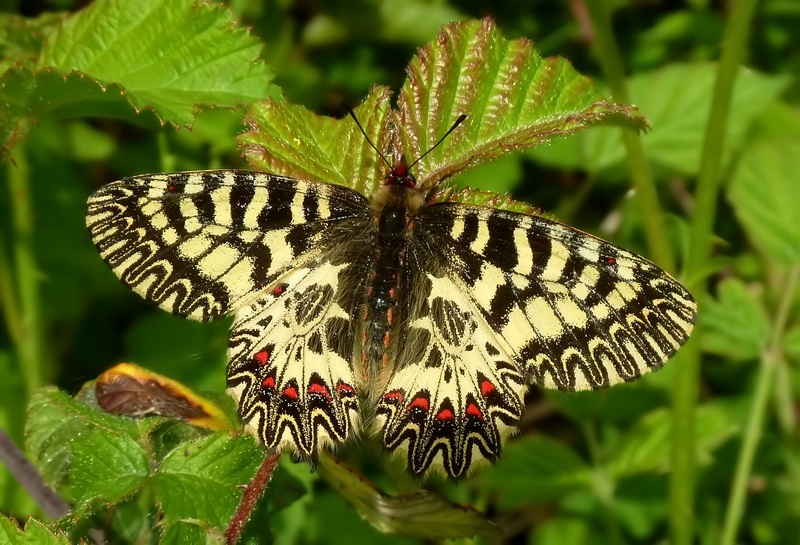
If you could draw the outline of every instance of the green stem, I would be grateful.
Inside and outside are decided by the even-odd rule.
[[[613,477],[609,473],[599,446],[599,443],[593,421],[582,426],[594,472],[593,479],[593,491],[600,503],[603,513],[607,533],[605,542],[614,545],[623,543],[622,534],[614,510],[615,483]]]
[[[561,199],[557,208],[554,212],[554,216],[564,223],[573,224],[573,219],[579,210],[582,208],[591,192],[594,188],[597,177],[591,174],[580,186],[576,191],[572,192],[563,199]]]
[[[19,306],[12,279],[12,266],[9,257],[7,246],[0,231],[0,305],[9,333],[11,340],[14,345],[18,344],[21,338],[21,320],[19,312]]]
[[[731,4],[732,9],[726,29],[703,146],[696,190],[696,203],[690,230],[690,245],[685,274],[689,290],[697,294],[705,289],[701,273],[711,251],[712,234],[720,183],[719,171],[726,133],[732,94],[747,40],[756,0],[740,0]],[[672,470],[670,486],[670,518],[672,543],[676,545],[689,545],[694,540],[694,505],[695,441],[694,418],[699,386],[700,349],[698,340],[702,332],[696,329],[691,342],[678,355],[675,362],[678,370],[673,386],[673,429]]]
[[[783,337],[791,308],[800,279],[800,265],[795,265],[788,273],[773,325],[772,339],[769,347],[762,356],[750,414],[740,450],[723,525],[721,545],[733,545],[744,510],[747,486],[751,471],[756,449],[760,440],[763,423],[772,387],[775,383],[776,370],[783,360]]]
[[[9,190],[12,204],[13,250],[16,271],[15,278],[17,286],[19,323],[10,330],[17,332],[16,345],[21,372],[24,380],[28,398],[43,383],[41,329],[38,283],[38,271],[35,261],[33,243],[33,226],[29,171],[26,150],[20,142],[15,148],[14,155],[15,162],[8,162]]]
[[[694,526],[695,468],[696,405],[699,392],[699,377],[700,345],[698,332],[696,328],[693,335],[672,360],[671,364],[677,368],[673,384],[672,407],[672,443],[669,506],[670,527],[672,542],[679,545],[688,545],[693,544]]]
[[[645,235],[654,261],[667,270],[674,271],[675,267],[669,240],[666,234],[664,221],[653,176],[648,164],[638,135],[630,129],[623,129],[622,136],[627,152],[630,172],[641,208]],[[606,0],[591,0],[584,3],[590,18],[594,35],[595,47],[615,101],[626,103],[630,103],[625,81],[625,73],[621,56],[612,31]]]

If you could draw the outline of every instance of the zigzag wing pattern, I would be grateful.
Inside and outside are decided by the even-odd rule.
[[[353,370],[354,330],[352,316],[364,293],[352,276],[365,273],[353,261],[363,261],[364,241],[353,233],[366,233],[372,218],[365,198],[352,189],[247,171],[199,171],[128,178],[101,188],[88,202],[87,226],[103,258],[135,292],[169,312],[206,321],[228,313],[235,316],[229,348],[228,385],[246,427],[271,448],[289,446],[301,454],[312,455],[321,445],[343,442],[354,428],[353,413],[358,407]]]
[[[410,275],[414,285],[410,288],[413,302],[408,311],[409,318],[402,327],[393,332],[393,359],[396,365],[377,407],[378,417],[376,423],[382,430],[384,444],[389,450],[407,451],[408,467],[413,473],[422,474],[430,468],[440,468],[452,477],[462,477],[478,460],[495,460],[501,454],[503,437],[512,432],[524,409],[523,396],[527,386],[521,370],[514,362],[513,355],[506,350],[469,299],[469,295],[448,277],[441,274],[441,267],[431,265],[439,261],[412,244]]]
[[[416,474],[437,466],[453,477],[463,476],[477,460],[498,458],[504,436],[512,432],[524,409],[523,399],[528,383],[565,390],[599,389],[634,379],[661,366],[687,339],[695,321],[696,307],[691,295],[669,275],[645,259],[585,233],[540,217],[455,203],[441,203],[422,208],[408,242],[408,260],[402,284],[409,297],[399,311],[406,319],[392,331],[392,360],[396,362],[377,407],[385,447],[407,452],[409,469]]]
[[[231,313],[291,269],[320,258],[322,241],[329,242],[331,232],[344,220],[364,217],[368,212],[365,197],[348,188],[247,171],[222,170],[146,175],[124,179],[100,188],[87,202],[87,227],[103,258],[120,278],[142,297],[171,313],[200,320],[209,320]]]
[[[443,255],[448,275],[471,300],[470,309],[480,314],[496,335],[499,349],[510,355],[531,382],[544,387],[565,390],[597,389],[632,380],[661,367],[688,338],[696,317],[696,302],[683,286],[651,262],[612,244],[565,225],[541,217],[452,203],[439,203],[426,208],[418,218],[417,235],[422,245],[434,248]]]
[[[312,457],[320,445],[334,446],[348,438],[358,419],[358,402],[352,364],[354,360],[354,325],[352,319],[358,300],[358,291],[343,288],[351,272],[350,264],[334,264],[327,261],[296,269],[281,278],[270,291],[264,293],[236,313],[230,339],[228,377],[228,390],[235,400],[247,429],[262,440],[266,447],[279,450],[288,447],[301,454]]]
[[[596,389],[631,380],[660,367],[688,338],[696,318],[696,302],[677,281],[645,259],[578,230],[541,217],[451,202],[428,204],[402,175],[370,200],[349,188],[254,172],[224,170],[136,176],[102,187],[88,201],[87,226],[104,260],[137,294],[172,313],[204,321],[233,314],[227,383],[247,429],[272,450],[290,449],[311,458],[321,446],[334,446],[346,440],[359,424],[359,409],[373,410],[386,448],[406,452],[409,469],[418,475],[436,467],[455,477],[463,476],[480,460],[495,460],[524,410],[523,398],[529,383],[564,390]]]

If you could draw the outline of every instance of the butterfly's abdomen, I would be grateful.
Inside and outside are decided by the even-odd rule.
[[[376,377],[387,364],[387,353],[391,328],[396,319],[399,280],[405,256],[406,208],[401,204],[387,204],[380,212],[376,220],[377,228],[374,234],[376,252],[371,283],[368,290],[365,318],[365,330],[363,351],[366,376]]]

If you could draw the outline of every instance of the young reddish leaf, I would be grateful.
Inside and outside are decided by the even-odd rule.
[[[615,124],[641,129],[647,124],[635,107],[605,102],[592,90],[589,80],[581,76],[564,59],[542,59],[525,39],[506,41],[490,20],[453,23],[443,29],[438,38],[421,49],[408,68],[408,77],[399,97],[399,110],[389,112],[390,91],[376,87],[355,112],[369,137],[392,163],[404,153],[409,162],[418,159],[443,137],[460,115],[467,114],[467,120],[412,169],[420,185],[427,188],[469,167],[597,124]],[[348,186],[369,195],[383,182],[388,167],[369,145],[351,118],[333,119],[315,115],[301,107],[269,101],[252,105],[247,117],[250,130],[239,138],[249,162],[259,170]],[[456,192],[444,187],[433,197],[529,212],[530,208],[494,194],[478,192]]]
[[[250,131],[240,135],[239,140],[248,161],[254,168],[278,174],[347,186],[368,194],[382,181],[388,167],[371,147],[352,119],[348,116],[338,119],[316,115],[303,107],[270,100],[252,105],[245,119]],[[375,87],[361,105],[355,109],[355,113],[371,141],[380,149],[386,149],[391,138],[387,127],[391,93],[386,87]]]
[[[505,40],[490,19],[450,24],[443,28],[437,39],[422,48],[407,68],[408,76],[400,94],[396,122],[398,126],[396,147],[411,157],[418,157],[432,146],[462,113],[469,117],[442,145],[420,161],[416,168],[417,179],[423,186],[431,186],[463,170],[518,149],[534,146],[553,138],[570,134],[593,125],[610,124],[646,129],[647,123],[634,106],[614,104],[601,99],[593,89],[590,80],[578,74],[567,60],[559,58],[541,58],[528,39]]]

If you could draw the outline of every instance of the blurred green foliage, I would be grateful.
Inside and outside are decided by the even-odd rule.
[[[159,32],[129,35],[118,49],[131,57],[95,56],[119,35],[98,21],[76,28],[64,22],[87,2],[0,0],[0,135],[5,154],[0,175],[0,425],[20,447],[25,445],[26,408],[32,398],[65,412],[72,402],[52,390],[34,391],[50,383],[71,394],[116,362],[131,361],[202,391],[223,392],[227,323],[197,324],[152,309],[122,285],[100,260],[84,228],[85,198],[99,186],[124,176],[150,172],[244,166],[235,142],[244,104],[277,95],[321,114],[340,115],[340,103],[359,104],[375,83],[400,89],[411,55],[451,20],[492,16],[507,38],[529,37],[543,56],[560,55],[603,86],[591,25],[581,2],[497,2],[412,0],[309,2],[239,0],[195,7],[192,18],[179,9],[181,0],[164,0],[183,16],[161,22]],[[715,257],[705,264],[698,337],[702,353],[701,402],[696,415],[696,543],[719,543],[737,463],[766,365],[770,367],[768,401],[753,465],[736,479],[746,484],[747,507],[737,519],[739,543],[784,543],[800,534],[800,449],[797,419],[800,390],[800,315],[796,303],[800,247],[797,162],[800,155],[800,3],[792,0],[764,0],[758,4],[731,108],[721,171],[724,187],[714,221]],[[668,540],[671,385],[678,370],[669,363],[663,371],[610,391],[575,394],[532,391],[519,436],[510,440],[500,462],[459,483],[433,481],[426,484],[452,500],[476,506],[518,543],[650,543]],[[679,258],[688,251],[687,222],[695,212],[694,187],[727,12],[708,0],[646,3],[618,0],[610,3],[613,28],[629,77],[629,93],[653,127],[641,138],[668,221],[669,243]],[[460,176],[459,183],[493,191],[508,191],[566,222],[649,256],[618,128],[595,128],[573,137],[491,162]],[[281,543],[411,542],[404,538],[379,535],[320,475],[285,458],[267,496],[289,496],[285,504],[261,506],[245,537]],[[373,444],[358,440],[337,454],[387,491],[405,494],[419,487],[393,466],[387,471]],[[123,511],[129,518],[106,529],[122,543],[156,524],[149,506],[160,499],[159,480],[152,480],[146,499],[130,499]],[[139,445],[153,423],[138,423],[119,433],[132,486],[148,475],[148,452]],[[0,513],[22,520],[42,514],[7,470],[0,471]],[[77,459],[98,477],[90,486],[96,505],[115,500],[121,488],[98,489],[102,471],[121,460],[92,460],[92,451]],[[120,73],[153,53],[170,52],[182,79],[147,70]],[[203,456],[232,455],[214,450],[214,437],[169,429],[173,441],[212,444]],[[176,520],[166,542],[200,539],[196,528]],[[186,460],[164,459],[165,445],[152,448],[170,471],[191,473]],[[67,542],[31,522],[28,536],[42,542]],[[195,74],[204,72],[219,85],[188,94]],[[48,66],[91,69],[98,79],[62,74]],[[226,482],[232,486],[254,469],[254,460],[236,462],[242,471]],[[229,56],[199,54],[209,42],[228,48]],[[64,425],[61,440],[66,444],[86,430]],[[96,39],[96,47],[71,48],[75,35]],[[170,111],[152,112],[148,103],[171,100]],[[40,422],[28,431],[28,447],[35,449]],[[41,470],[53,481],[59,476],[57,461]],[[0,536],[14,534],[9,521],[0,517]],[[216,491],[201,480],[198,488],[213,498]],[[202,104],[228,105],[234,109],[197,108]],[[233,456],[250,448],[242,438]],[[142,1],[142,14],[159,3]],[[74,496],[86,483],[72,483]]]

